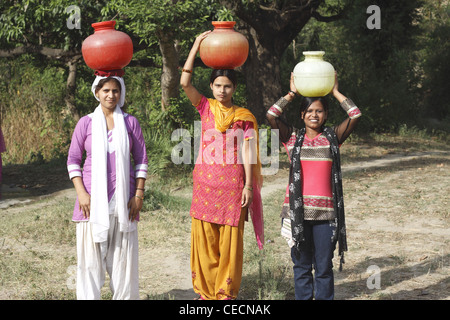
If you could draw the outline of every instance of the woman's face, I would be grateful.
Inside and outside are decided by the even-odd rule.
[[[115,82],[117,81],[109,81],[104,84],[102,88],[97,91],[96,95],[99,99],[102,107],[107,109],[110,110],[114,110],[120,98],[120,86]]]
[[[235,90],[235,86],[234,85],[228,77],[224,76],[219,76],[210,85],[214,98],[226,106],[231,106],[231,104],[232,96]]]
[[[315,100],[302,115],[302,119],[304,120],[305,126],[314,130],[319,130],[325,122],[327,118],[327,111],[326,113],[322,104],[319,100]]]

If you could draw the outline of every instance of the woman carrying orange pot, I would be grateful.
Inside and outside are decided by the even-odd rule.
[[[202,125],[202,131],[200,151],[193,173],[193,197],[190,213],[192,221],[191,230],[191,266],[193,287],[195,292],[199,294],[199,299],[215,300],[222,299],[235,299],[239,292],[242,276],[244,223],[250,211],[259,247],[262,248],[263,239],[262,210],[260,191],[262,183],[258,141],[258,124],[252,113],[248,110],[234,105],[232,98],[237,86],[235,70],[212,70],[210,85],[214,99],[208,98],[198,92],[191,82],[195,58],[201,43],[208,36],[210,30],[197,37],[184,66],[180,82],[187,96],[200,113]]]

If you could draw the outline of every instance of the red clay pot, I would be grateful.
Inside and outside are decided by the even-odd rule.
[[[85,62],[92,70],[101,70],[105,71],[110,70],[117,70],[123,68],[130,63],[133,55],[133,46],[131,38],[125,33],[114,29],[116,21],[105,21],[103,22],[93,23],[94,33],[85,39],[82,44],[82,54]]]
[[[248,41],[244,35],[234,30],[235,21],[213,21],[212,23],[215,28],[202,42],[200,46],[200,57],[205,65],[214,69],[233,69],[242,66],[248,57],[249,47]]]

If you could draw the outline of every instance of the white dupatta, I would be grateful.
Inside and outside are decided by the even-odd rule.
[[[92,117],[92,152],[91,197],[90,222],[92,226],[94,242],[103,242],[107,240],[109,228],[109,215],[110,213],[108,199],[107,166],[107,147],[108,141],[106,120],[100,104],[95,110]],[[130,232],[135,230],[137,225],[136,221],[130,222],[129,215],[128,203],[130,191],[130,152],[128,134],[124,119],[124,114],[121,109],[123,107],[125,98],[125,85],[122,77],[112,76],[121,83],[121,93],[119,102],[114,111],[114,127],[112,140],[115,145],[115,160],[116,168],[115,209],[117,213],[121,232]],[[95,88],[100,80],[107,77],[97,76],[92,85],[92,91],[95,97]]]

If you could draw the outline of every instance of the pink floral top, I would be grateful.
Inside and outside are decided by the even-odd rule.
[[[210,107],[207,97],[203,97],[196,107],[200,114],[202,124],[200,149],[193,174],[193,194],[190,215],[197,219],[223,225],[238,226],[241,214],[241,200],[245,177],[244,167],[240,155],[240,142],[244,139],[249,139],[254,137],[253,123],[248,121],[235,121],[227,132],[222,133],[215,129],[215,119]]]

